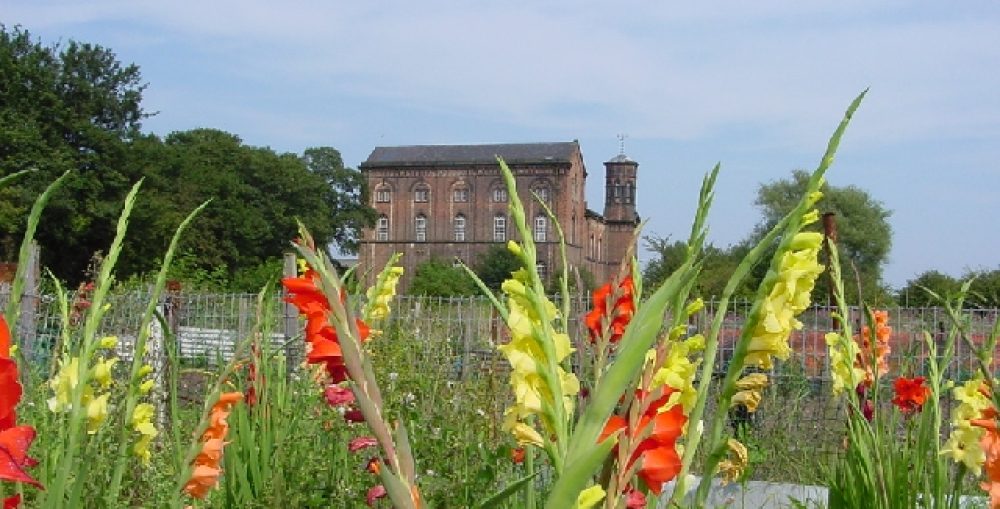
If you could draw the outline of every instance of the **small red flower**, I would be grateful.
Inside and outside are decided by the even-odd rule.
[[[381,460],[377,457],[373,457],[369,459],[369,460],[366,466],[366,470],[374,475],[378,475],[380,473],[381,465]]]
[[[924,385],[925,377],[917,377],[909,379],[902,377],[895,379],[894,386],[895,396],[892,401],[904,414],[911,414],[920,410],[931,392],[929,387]]]
[[[348,405],[354,402],[355,398],[353,392],[349,389],[333,384],[327,386],[324,392],[324,396],[328,404],[333,407]]]
[[[376,439],[372,437],[356,437],[349,442],[349,446],[348,448],[351,453],[356,452],[359,450],[377,445]]]
[[[367,503],[369,507],[374,507],[375,501],[381,498],[384,498],[387,494],[386,490],[383,485],[378,485],[371,488],[368,492],[366,498]]]
[[[524,462],[526,452],[524,448],[520,447],[511,450],[511,458],[512,462],[516,464],[520,464]]]
[[[3,499],[3,509],[15,509],[20,506],[21,498],[21,494],[16,494]]]
[[[641,509],[645,508],[647,503],[645,494],[629,485],[624,492],[625,495],[626,509]]]
[[[361,411],[355,408],[350,409],[346,410],[343,416],[346,422],[353,423],[359,423],[365,421],[364,417]]]

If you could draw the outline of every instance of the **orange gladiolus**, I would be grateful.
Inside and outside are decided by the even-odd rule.
[[[668,401],[671,393],[676,392],[668,388],[663,396],[652,403],[640,418],[637,427],[631,430],[631,437],[633,441],[652,423],[651,432],[637,444],[632,443],[633,451],[625,469],[629,469],[641,456],[642,461],[638,474],[652,492],[657,495],[661,493],[662,485],[676,477],[680,471],[681,461],[676,449],[676,441],[681,435],[687,419],[681,405],[675,405],[665,412],[659,412],[660,408]],[[599,439],[600,442],[615,432],[627,427],[627,420],[614,414],[606,425]],[[639,392],[637,402],[642,400],[643,393]]]
[[[331,311],[328,300],[317,284],[315,271],[308,270],[302,277],[283,278],[282,283],[288,294],[285,300],[297,307],[301,316],[306,317],[305,338],[310,346],[306,361],[310,364],[323,364],[333,383],[340,383],[348,378],[336,330],[330,322]],[[356,322],[361,341],[366,341],[370,334],[369,327],[358,318]],[[341,301],[346,299],[341,295]]]
[[[981,418],[970,421],[972,425],[983,428],[985,432],[980,440],[980,444],[986,456],[984,466],[985,479],[981,484],[981,488],[989,494],[991,508],[1000,508],[1000,432],[997,428],[997,411],[993,407],[983,411]]]
[[[524,462],[526,452],[524,448],[520,447],[511,450],[511,458],[512,462],[516,464],[520,464]]]
[[[585,323],[590,333],[591,341],[596,341],[604,334],[605,319],[609,319],[607,326],[610,330],[609,342],[617,343],[622,337],[627,326],[635,311],[634,286],[631,276],[626,276],[618,286],[618,298],[609,312],[608,305],[608,300],[612,293],[612,284],[606,284],[595,290],[593,294],[593,309],[585,316]]]
[[[202,436],[202,449],[196,457],[193,463],[193,470],[190,478],[184,486],[184,490],[193,497],[199,499],[204,499],[209,490],[215,486],[222,471],[220,465],[226,436],[229,428],[227,419],[234,405],[243,399],[243,394],[236,392],[222,393],[218,400],[213,406],[209,414],[209,424]]]
[[[875,344],[872,346],[871,331],[868,325],[862,326],[859,343],[861,348],[856,364],[866,372],[862,383],[870,387],[876,376],[881,376],[887,374],[889,370],[887,360],[889,354],[891,350],[889,342],[893,329],[888,325],[889,317],[888,312],[875,310],[873,314],[875,325]],[[873,358],[875,362],[874,368],[872,364]]]
[[[930,394],[930,388],[924,385],[925,377],[917,377],[910,379],[900,377],[895,380],[894,385],[895,396],[892,401],[904,414],[910,414],[921,409],[927,398]]]

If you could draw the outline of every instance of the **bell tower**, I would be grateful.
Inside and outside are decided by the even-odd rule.
[[[606,191],[604,212],[603,216],[606,221],[637,223],[638,219],[635,206],[636,196],[636,184],[638,163],[629,158],[624,152],[624,135],[619,135],[620,151],[618,155],[604,163],[606,171]]]

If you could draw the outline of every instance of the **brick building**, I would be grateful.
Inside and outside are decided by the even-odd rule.
[[[556,231],[542,208],[530,195],[533,190],[553,209],[566,237],[568,263],[591,272],[597,282],[607,280],[616,274],[639,221],[635,208],[637,164],[622,153],[605,163],[605,199],[603,215],[588,209],[584,191],[587,173],[579,143],[574,141],[552,143],[376,147],[359,169],[367,180],[371,203],[379,215],[375,227],[364,231],[359,251],[359,262],[362,268],[381,269],[393,252],[402,252],[405,275],[401,284],[404,291],[418,264],[433,257],[446,260],[460,259],[471,266],[492,244],[521,239],[508,212],[508,194],[501,177],[496,157],[502,157],[514,173],[520,198],[525,205],[526,214],[538,251],[539,269],[543,276],[549,276],[559,269],[559,245]]]

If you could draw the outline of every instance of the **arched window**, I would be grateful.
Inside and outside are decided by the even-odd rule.
[[[459,214],[454,217],[453,221],[454,241],[459,242],[464,242],[466,233],[466,219],[464,215]]]
[[[550,190],[547,184],[537,184],[533,189],[534,194],[543,202],[548,203],[550,200]]]
[[[387,184],[381,184],[376,187],[375,194],[375,203],[389,203],[391,200],[392,188]]]
[[[506,203],[508,200],[508,194],[507,189],[501,186],[493,187],[492,196],[492,201],[496,203]]]
[[[389,221],[387,216],[383,215],[378,218],[376,226],[376,241],[387,241],[389,237]]]
[[[418,214],[415,218],[414,222],[415,230],[415,240],[418,242],[422,242],[426,241],[427,231],[427,218],[422,214]]]
[[[465,203],[469,201],[469,186],[462,181],[460,181],[454,185],[452,189],[452,201],[458,203]]]
[[[494,232],[493,236],[495,242],[504,242],[507,240],[506,229],[506,217],[502,214],[498,214],[494,216]]]
[[[547,220],[548,218],[544,215],[540,214],[535,217],[534,224],[534,238],[535,242],[547,242]]]
[[[430,194],[430,187],[424,183],[419,183],[414,188],[414,202],[428,202]]]

